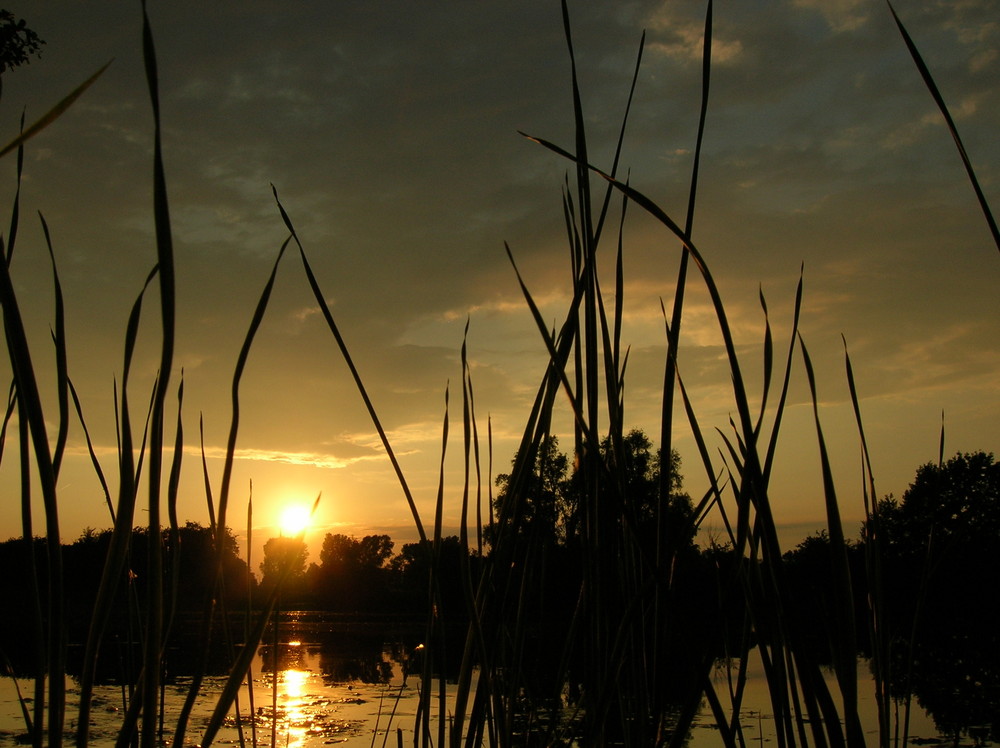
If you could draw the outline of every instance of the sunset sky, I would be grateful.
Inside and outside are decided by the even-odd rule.
[[[506,471],[545,364],[545,351],[503,249],[507,241],[547,320],[561,322],[571,293],[560,192],[569,163],[520,136],[518,130],[572,147],[571,74],[557,1],[298,3],[257,0],[223,3],[149,2],[159,64],[165,158],[177,264],[179,325],[172,391],[184,370],[186,451],[181,517],[207,523],[197,428],[203,415],[209,471],[217,493],[230,417],[229,388],[240,344],[286,231],[270,194],[273,183],[296,228],[401,462],[426,524],[433,519],[446,391],[450,381],[452,424],[445,481],[447,533],[456,533],[462,484],[459,352],[466,322],[483,453],[489,416],[494,436],[493,474]],[[843,334],[857,377],[879,495],[904,492],[918,465],[936,459],[943,411],[947,453],[997,449],[1000,424],[1000,260],[950,137],[883,3],[858,0],[777,0],[769,3],[719,3],[715,11],[713,79],[693,238],[719,283],[754,393],[760,391],[763,325],[757,291],[765,294],[777,345],[784,356],[799,268],[804,265],[803,338],[817,367],[821,412],[845,519],[862,517],[860,456],[843,363]],[[5,3],[46,41],[41,58],[2,77],[0,141],[14,138],[23,106],[30,122],[111,58],[111,67],[69,112],[27,145],[13,276],[29,326],[37,368],[51,372],[52,279],[38,212],[47,220],[67,305],[70,370],[106,474],[115,473],[114,382],[120,381],[126,316],[155,260],[151,201],[152,119],[141,60],[141,11],[138,1]],[[399,544],[416,538],[406,502],[294,254],[281,262],[275,293],[245,374],[230,523],[243,538],[251,479],[257,539],[273,536],[283,505],[322,497],[309,537],[315,562],[323,533],[390,533]],[[632,184],[683,223],[699,111],[703,2],[575,2],[569,2],[593,163],[609,167],[641,34],[647,32],[645,53],[622,158]],[[1000,206],[1000,1],[899,0],[896,4],[950,106],[988,199]],[[626,423],[657,434],[665,347],[660,303],[671,304],[680,249],[678,241],[632,206],[625,232],[624,343],[630,345]],[[788,543],[824,526],[816,433],[799,358],[771,494]],[[679,364],[713,449],[735,410],[717,326],[700,281],[694,278],[685,317]],[[111,522],[76,421],[59,486],[63,539]],[[130,394],[134,412],[143,413],[159,356],[155,293],[144,320]],[[0,540],[21,532],[15,431],[9,431],[0,472]],[[687,427],[676,425],[687,491],[699,497],[707,485]],[[0,165],[0,206],[10,214],[16,163],[10,155]],[[564,448],[571,442],[565,407],[559,415]],[[612,271],[614,241],[601,250]]]

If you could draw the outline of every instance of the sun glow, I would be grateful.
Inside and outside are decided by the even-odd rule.
[[[282,512],[280,522],[280,527],[283,534],[287,536],[296,536],[303,532],[308,528],[310,521],[310,512],[305,506],[299,505],[287,505]]]

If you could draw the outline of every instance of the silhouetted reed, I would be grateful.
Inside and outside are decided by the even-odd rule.
[[[456,646],[441,598],[445,455],[451,418],[449,396],[445,393],[440,480],[430,538],[373,403],[332,314],[289,213],[274,194],[280,217],[289,232],[262,290],[236,363],[231,388],[232,416],[220,489],[214,497],[204,458],[205,487],[219,561],[213,592],[205,597],[201,659],[171,738],[175,746],[185,745],[191,708],[199,697],[216,615],[227,621],[223,567],[232,493],[231,479],[240,422],[240,384],[286,248],[294,242],[310,289],[386,449],[430,561],[428,618],[413,743],[423,746],[562,744],[682,745],[704,698],[726,746],[745,745],[739,720],[748,660],[758,656],[767,676],[778,746],[862,746],[866,741],[859,722],[852,584],[837,494],[826,452],[810,358],[798,331],[803,283],[797,288],[783,366],[776,362],[767,305],[760,296],[766,331],[760,352],[765,376],[756,414],[742,374],[748,363],[737,351],[726,308],[707,259],[693,240],[697,184],[711,75],[712,1],[708,3],[705,24],[701,107],[684,226],[621,176],[619,160],[642,58],[641,42],[613,161],[606,171],[591,162],[568,9],[562,6],[573,88],[574,144],[566,148],[537,137],[529,138],[568,163],[572,176],[563,189],[563,209],[573,296],[557,330],[549,330],[510,247],[506,251],[548,357],[500,506],[482,518],[482,458],[471,369],[463,340],[461,417],[464,472],[461,581],[465,635]],[[145,497],[149,584],[133,618],[142,652],[117,743],[156,746],[163,738],[161,695],[164,653],[177,603],[178,568],[164,575],[163,509],[174,548],[179,531],[176,502],[184,439],[180,414],[184,381],[174,373],[175,282],[170,218],[161,148],[158,82],[152,32],[144,8],[142,40],[153,119],[153,183],[156,260],[127,320],[120,385],[116,389],[118,495],[113,502],[93,447],[90,454],[108,499],[113,529],[83,653],[75,743],[85,747],[98,655],[119,588],[128,574],[137,501]],[[23,697],[25,724],[33,746],[61,746],[65,730],[66,619],[59,523],[58,476],[72,414],[69,397],[91,445],[66,360],[63,301],[53,249],[42,219],[52,265],[57,413],[47,413],[9,268],[17,237],[19,206],[15,197],[0,278],[6,347],[14,378],[2,432],[17,412],[26,565],[34,584],[24,606],[33,619],[38,668],[31,711]],[[670,461],[661,466],[653,536],[640,532],[628,480],[625,409],[628,352],[622,350],[624,219],[638,208],[665,228],[664,248],[680,248],[671,312],[665,310],[660,454],[669,455],[681,408],[710,488],[688,516],[669,514]],[[831,645],[839,695],[831,693],[793,606],[770,499],[770,478],[795,359],[801,358],[812,395],[839,616]],[[537,618],[540,596],[551,586],[552,560],[524,529],[532,477],[565,397],[580,485],[579,581],[559,626],[541,627]],[[725,450],[714,459],[679,367],[686,284],[705,284],[725,346],[736,416],[721,436]],[[870,629],[882,747],[890,745],[887,644],[883,630],[878,525],[871,519],[875,490],[849,358],[845,361],[864,457]],[[732,551],[716,574],[716,600],[691,610],[676,591],[686,570],[682,544],[711,512],[719,513]],[[241,644],[229,641],[230,672],[199,744],[209,746],[237,701],[293,560],[246,617]],[[155,286],[159,297],[160,355],[158,372],[141,425],[131,410],[130,373],[146,292]],[[947,120],[995,237],[997,230],[943,101],[901,23],[898,27]],[[16,151],[19,186],[25,141],[58,116],[94,80],[100,71],[0,153]],[[41,485],[45,525],[42,545],[34,543],[27,480],[33,468]],[[614,243],[617,256],[612,309],[605,306],[605,282],[598,271],[599,248]],[[688,622],[706,614],[723,620],[733,608],[741,613],[734,631],[694,630]],[[720,693],[710,675],[720,653],[736,668]],[[177,395],[173,461],[165,465],[172,385]],[[437,674],[454,670],[459,674],[451,696]],[[53,444],[46,423],[58,425]],[[489,553],[481,530],[489,526]],[[472,550],[482,563],[467,563]]]

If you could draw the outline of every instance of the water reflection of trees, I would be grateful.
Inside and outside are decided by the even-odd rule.
[[[388,683],[393,679],[394,666],[399,669],[399,663],[393,660],[392,651],[381,634],[362,635],[354,634],[340,634],[326,637],[319,641],[292,645],[285,643],[262,645],[259,650],[263,672],[270,673],[291,670],[317,670],[328,684],[358,682],[373,684]]]

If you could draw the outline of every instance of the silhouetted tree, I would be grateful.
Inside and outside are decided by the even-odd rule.
[[[622,437],[622,456],[616,457],[611,440],[606,437],[601,444],[601,456],[612,476],[621,476],[624,484],[620,487],[624,512],[631,516],[644,545],[651,548],[657,541],[656,533],[659,512],[666,513],[664,524],[667,535],[659,540],[675,551],[692,544],[696,531],[692,520],[693,508],[690,498],[683,490],[680,454],[675,450],[671,451],[669,466],[668,496],[661,502],[659,485],[662,466],[662,453],[658,450],[654,452],[652,443],[642,429],[633,429]],[[614,464],[618,458],[623,461],[622,470],[614,470]]]
[[[314,601],[322,607],[339,611],[380,612],[390,607],[387,562],[392,557],[393,543],[388,535],[369,535],[359,539],[341,534],[326,534],[320,553],[320,565],[310,567],[310,585]]]
[[[211,595],[216,601],[226,600],[232,610],[243,606],[252,578],[246,564],[239,556],[238,544],[231,531],[226,530],[221,585],[217,576],[218,558],[212,529],[190,522],[178,529],[176,537],[166,528],[159,539],[165,550],[164,576],[167,610],[200,613]],[[47,582],[47,556],[44,552],[44,539],[38,538],[29,546],[19,537],[0,544],[0,599],[4,604],[0,611],[0,649],[8,653],[19,670],[33,667],[35,663],[24,660],[25,648],[19,644],[31,636],[32,616],[10,614],[24,610],[32,601],[29,548],[34,551],[37,582],[43,590]],[[147,529],[137,528],[130,533],[130,549],[125,569],[116,583],[114,606],[98,666],[100,677],[121,677],[118,645],[111,642],[136,641],[149,582],[147,568],[149,533]],[[78,644],[86,635],[111,541],[113,531],[86,528],[76,540],[62,546],[69,639]],[[193,648],[180,642],[195,632],[175,624],[168,647],[173,652],[195,652]],[[70,648],[69,672],[78,672],[80,649]]]
[[[692,544],[696,529],[691,520],[693,510],[689,496],[683,492],[680,457],[676,450],[671,451],[669,467],[669,495],[662,505],[659,496],[661,456],[642,429],[633,429],[623,436],[621,455],[616,455],[610,438],[606,437],[600,444],[600,458],[610,479],[603,484],[617,495],[603,499],[616,502],[638,531],[644,534],[643,542],[652,543],[655,539],[657,511],[666,511],[669,537],[663,539],[676,549]],[[548,436],[541,440],[534,462],[534,467],[523,486],[511,486],[511,474],[499,474],[494,482],[499,490],[494,502],[496,516],[505,513],[520,534],[530,536],[535,543],[572,545],[582,530],[583,514],[581,503],[586,495],[583,478],[575,463],[571,471],[569,457],[559,451],[558,437]],[[486,539],[495,541],[497,527],[488,528]],[[621,485],[611,486],[610,478],[622,478]],[[620,460],[622,470],[615,469]]]
[[[972,724],[993,724],[994,739],[1000,722],[1000,638],[996,624],[1000,611],[1000,467],[991,453],[959,453],[942,465],[927,464],[918,468],[915,479],[899,501],[890,496],[879,502],[865,537],[877,530],[883,557],[885,601],[890,626],[896,692],[903,693],[910,673],[911,685],[921,704],[930,712],[939,728],[957,737]]]
[[[264,546],[264,558],[260,565],[262,576],[262,586],[267,587],[280,581],[288,597],[300,593],[301,583],[305,575],[308,550],[305,541],[300,537],[290,537],[280,536],[269,539]]]
[[[553,544],[565,540],[567,526],[572,524],[576,509],[574,501],[570,495],[569,458],[559,451],[558,436],[546,436],[540,443],[534,459],[534,465],[523,486],[512,486],[512,474],[501,474],[496,477],[495,484],[499,490],[494,501],[495,516],[511,520],[511,526],[520,534],[531,537],[535,543]],[[496,526],[487,528],[486,536],[487,542],[495,542]],[[516,464],[516,454],[511,463]]]
[[[993,453],[978,452],[955,455],[940,467],[931,463],[921,466],[917,471],[915,479],[898,503],[891,495],[882,500],[877,507],[877,517],[884,539],[898,552],[920,555],[930,546],[932,557],[936,560],[951,554],[965,554],[970,546],[992,546],[1000,541],[1000,464],[995,463]]]
[[[18,19],[9,11],[0,8],[0,75],[21,65],[29,63],[32,56],[40,56],[40,48],[45,42],[32,30],[28,28],[24,19]]]
[[[394,544],[389,535],[382,534],[364,536],[359,542],[358,562],[362,569],[381,569],[392,556]]]
[[[434,543],[430,540],[403,545],[400,553],[391,560],[390,567],[393,574],[395,598],[405,612],[426,615],[431,598],[431,570],[434,563]],[[440,539],[435,576],[440,593],[441,615],[447,623],[464,620],[466,613],[463,589],[462,570],[466,561],[472,565],[472,577],[476,579],[478,557],[469,555],[458,536],[447,536]]]
[[[216,541],[211,528],[190,521],[178,528],[175,548],[173,534],[169,529],[164,531],[167,552],[166,571],[168,578],[168,588],[174,572],[174,554],[179,555],[177,568],[179,603],[182,608],[200,608],[209,594],[224,594],[231,604],[242,604],[245,600],[248,588],[248,581],[252,581],[247,563],[239,556],[239,544],[231,529],[226,528],[223,539],[222,591],[214,590],[218,561]]]
[[[327,534],[324,539],[320,553],[321,569],[331,572],[353,571],[362,568],[381,568],[392,555],[393,543],[389,535],[369,535],[359,539],[341,534]]]
[[[532,664],[522,674],[524,690],[535,695],[558,693],[563,686],[560,661],[569,662],[568,680],[584,691],[596,687],[602,675],[587,668],[591,642],[600,641],[615,647],[612,634],[630,642],[638,660],[656,651],[660,664],[646,660],[643,667],[650,672],[688,656],[692,648],[684,643],[680,632],[706,632],[697,615],[677,615],[668,621],[651,597],[680,567],[679,554],[697,554],[692,542],[695,532],[691,499],[683,492],[678,453],[669,453],[667,493],[661,497],[661,455],[641,429],[634,429],[614,440],[606,436],[591,455],[579,454],[574,461],[560,451],[557,437],[543,437],[529,461],[515,454],[512,473],[498,476],[494,513],[497,520],[484,534],[490,545],[491,584],[504,595],[484,617],[510,615],[518,637],[517,657]],[[665,628],[679,633],[674,648],[651,644],[651,632]],[[669,601],[671,612],[683,608],[674,594]],[[621,618],[625,609],[635,611],[627,620]],[[580,632],[568,643],[566,631]]]
[[[835,559],[828,531],[822,530],[816,534],[807,537],[792,550],[783,555],[786,577],[790,592],[786,614],[799,616],[801,634],[821,662],[832,664],[837,640],[842,638],[833,627],[837,619],[834,606],[840,605],[834,574]],[[855,613],[854,629],[858,635],[858,647],[867,652],[867,600],[868,586],[866,582],[864,545],[848,540],[846,544],[848,561],[852,580],[853,605]]]
[[[167,593],[171,594],[175,571],[174,560],[177,560],[177,602],[180,609],[200,610],[209,594],[220,594],[215,588],[218,558],[211,529],[189,521],[179,529],[174,541],[171,529],[164,529],[161,538],[166,553],[164,570]],[[92,608],[112,537],[111,529],[85,528],[76,540],[63,546],[66,601],[70,609],[89,614]],[[26,584],[27,564],[23,539],[13,539],[0,544],[0,567],[11,572],[0,576],[0,588],[5,600],[17,600]],[[248,567],[239,556],[238,542],[230,529],[225,534],[222,580],[224,593],[230,602],[241,603],[245,600],[248,583]],[[148,530],[137,528],[132,531],[130,552],[117,603],[124,605],[124,582],[129,579],[139,595],[144,594],[148,577],[146,569]],[[36,553],[40,583],[44,587],[46,571],[43,558]],[[41,539],[36,539],[36,545],[45,542]]]

